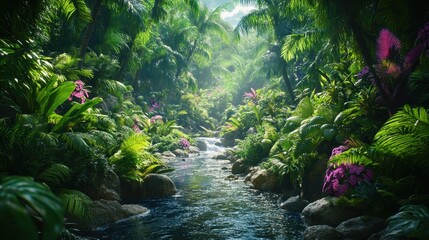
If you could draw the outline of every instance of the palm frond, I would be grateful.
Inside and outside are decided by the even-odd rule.
[[[376,148],[383,152],[389,153],[397,156],[406,158],[408,156],[421,156],[423,160],[427,160],[429,155],[429,148],[427,147],[429,144],[429,119],[427,110],[423,108],[412,108],[406,104],[403,109],[392,116],[384,125],[376,135],[374,139],[374,143]]]
[[[60,4],[61,4],[61,10],[66,17],[67,21],[69,21],[70,22],[72,27],[76,26],[76,30],[81,30],[92,20],[91,13],[84,0],[62,0]]]
[[[62,164],[55,164],[45,170],[36,177],[36,181],[42,182],[52,187],[56,187],[67,182],[70,178],[70,173],[71,173],[70,169],[66,166]]]
[[[71,149],[76,152],[83,155],[89,155],[92,150],[91,148],[84,139],[85,135],[84,133],[72,132],[67,132],[60,135],[59,138],[61,140]]]
[[[269,17],[269,10],[266,8],[261,8],[263,9],[254,10],[247,15],[242,18],[239,22],[234,30],[235,35],[237,36],[241,33],[243,33],[248,34],[251,29],[255,29],[256,31],[261,33],[265,32],[271,28],[271,20]]]
[[[65,189],[61,189],[58,193],[59,196],[63,203],[64,207],[66,211],[66,214],[74,218],[77,218],[84,221],[89,219],[90,217],[88,214],[87,207],[91,200],[88,196],[81,192],[76,190]]]

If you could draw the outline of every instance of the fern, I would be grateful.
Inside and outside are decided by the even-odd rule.
[[[81,192],[76,190],[65,189],[61,189],[58,193],[59,198],[62,200],[67,215],[84,221],[89,219],[90,217],[88,214],[87,207],[91,200],[88,196]]]
[[[60,164],[55,164],[45,170],[36,177],[36,180],[44,183],[51,187],[56,187],[60,185],[61,184],[65,183],[70,179],[70,175],[71,171],[70,170],[67,166]]]
[[[407,105],[400,111],[393,115],[384,125],[376,135],[374,139],[374,146],[381,151],[391,154],[395,156],[405,158],[413,156],[418,158],[422,161],[428,161],[429,151],[428,144],[429,146],[429,123],[427,110],[423,108],[412,108]]]

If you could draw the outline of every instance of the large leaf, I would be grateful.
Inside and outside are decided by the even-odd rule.
[[[62,232],[64,220],[63,221],[64,211],[61,201],[47,188],[43,185],[32,181],[30,178],[22,177],[3,177],[0,182],[0,224],[2,227],[2,239],[40,239],[38,233],[41,232],[41,239],[51,240],[57,238]]]

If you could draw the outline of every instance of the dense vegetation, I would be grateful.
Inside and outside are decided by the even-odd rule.
[[[67,231],[63,226],[64,216],[85,219],[85,203],[98,197],[93,194],[101,179],[110,171],[114,171],[123,181],[141,182],[148,173],[172,171],[155,153],[187,147],[193,142],[192,136],[203,135],[213,136],[219,131],[226,145],[239,144],[235,154],[249,165],[260,165],[284,179],[291,179],[293,189],[301,190],[306,172],[321,161],[328,167],[322,192],[342,198],[344,204],[361,206],[363,210],[384,217],[392,216],[390,230],[409,236],[428,237],[413,217],[428,219],[429,191],[427,186],[429,166],[429,3],[423,1],[411,4],[406,1],[351,1],[323,0],[238,1],[244,4],[255,4],[257,9],[244,16],[235,29],[219,17],[228,4],[212,10],[195,0],[174,1],[152,0],[42,0],[36,1],[16,0],[0,2],[0,224],[7,227],[1,236],[29,239],[67,237]],[[400,228],[400,219],[415,227]]]

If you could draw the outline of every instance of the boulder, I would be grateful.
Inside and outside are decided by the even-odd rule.
[[[322,189],[326,172],[327,161],[328,157],[319,159],[307,170],[306,170],[302,180],[302,198],[310,201],[314,201],[323,197],[327,195],[322,192]]]
[[[368,239],[369,240],[406,240],[409,239],[405,236],[401,236],[396,234],[386,235],[386,229],[383,230],[377,233],[372,234]]]
[[[290,211],[295,212],[302,212],[302,211],[309,203],[307,200],[303,199],[298,196],[294,196],[289,198],[284,202],[280,204],[280,208]]]
[[[189,153],[196,154],[200,152],[199,148],[194,146],[189,146]]]
[[[233,163],[235,164],[232,165],[232,169],[231,170],[233,174],[241,174],[245,172],[249,167],[248,165],[243,162],[243,160],[239,160]]]
[[[337,204],[335,198],[331,197],[325,197],[307,205],[302,212],[304,222],[310,226],[315,225],[328,225],[334,227],[338,226],[342,222],[355,217],[359,216],[358,211],[354,209],[343,206]]]
[[[187,152],[181,149],[177,149],[172,152],[176,155],[174,156],[181,157],[188,157],[189,155]]]
[[[143,191],[141,196],[146,197],[162,197],[171,196],[175,194],[176,192],[176,188],[174,183],[168,176],[160,174],[149,174],[144,178],[142,186]]]
[[[199,150],[202,151],[207,151],[207,143],[204,141],[200,139],[197,139],[196,142],[196,148],[197,146]]]
[[[139,205],[121,205],[118,201],[100,200],[98,201],[92,201],[88,206],[87,211],[88,209],[88,214],[90,218],[87,222],[82,224],[84,228],[89,229],[93,229],[104,226],[135,215],[147,213],[148,209]]]
[[[126,202],[138,202],[146,198],[154,198],[171,196],[176,193],[176,188],[174,183],[168,176],[160,174],[148,174],[144,179],[142,183],[130,181],[122,181],[122,199]]]
[[[336,230],[342,234],[346,239],[366,240],[373,234],[379,232],[385,228],[386,226],[385,220],[380,218],[375,217],[359,216],[360,217],[353,218],[343,222],[335,228]]]
[[[341,234],[340,233],[336,231],[336,229],[330,226],[326,225],[315,225],[307,228],[304,233],[304,240],[316,240],[314,239],[321,240],[338,240],[343,239]]]
[[[163,157],[170,158],[175,158],[176,156],[173,152],[169,151],[164,151],[162,154]]]
[[[120,195],[115,191],[109,188],[107,188],[104,184],[100,186],[99,191],[99,197],[98,199],[110,200],[117,201],[121,201]]]
[[[220,154],[213,157],[213,159],[223,160],[228,158],[224,155],[224,154]]]
[[[277,176],[270,172],[265,169],[259,169],[256,173],[251,176],[250,181],[255,189],[257,189],[263,191],[270,191],[272,192],[278,190],[280,183],[279,179]]]

